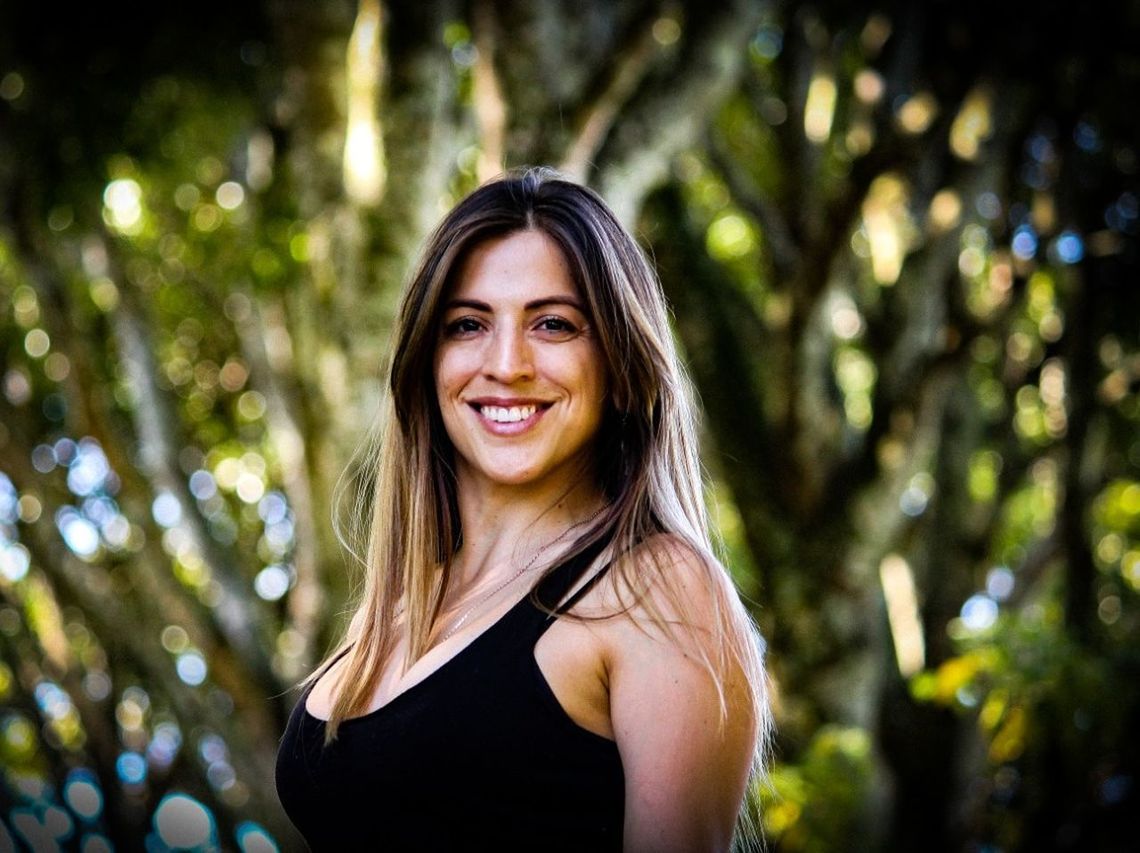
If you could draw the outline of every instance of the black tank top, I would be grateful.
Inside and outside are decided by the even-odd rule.
[[[325,722],[306,712],[307,690],[293,710],[278,752],[276,782],[282,805],[313,850],[428,851],[621,851],[624,810],[624,772],[615,742],[576,725],[558,702],[534,658],[535,644],[556,618],[538,607],[528,595],[440,668],[375,711],[343,722],[333,743],[324,747]],[[605,546],[600,542],[555,568],[538,586],[539,602],[553,610]],[[560,615],[573,606],[609,567],[605,567],[555,611]]]

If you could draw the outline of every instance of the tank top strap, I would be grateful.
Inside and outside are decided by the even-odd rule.
[[[590,577],[568,600],[562,601],[609,543],[609,537],[603,537],[555,567],[540,581],[534,595],[541,608],[545,611],[543,623],[544,628],[557,617],[567,612],[581,600],[584,596],[609,571],[610,563]]]

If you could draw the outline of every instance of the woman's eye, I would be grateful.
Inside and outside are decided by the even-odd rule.
[[[565,335],[573,334],[577,331],[577,327],[572,323],[564,318],[555,316],[541,318],[537,325],[538,329],[542,331],[556,334]]]
[[[462,336],[472,334],[478,332],[481,328],[480,324],[475,318],[465,317],[450,322],[446,324],[444,330],[446,335],[451,336]]]

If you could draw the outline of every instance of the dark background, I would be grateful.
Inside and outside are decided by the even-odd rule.
[[[779,729],[771,778],[757,793],[770,845],[779,850],[1125,850],[1134,844],[1126,816],[1136,811],[1137,623],[1140,614],[1140,316],[1136,278],[1140,150],[1140,6],[1136,3],[364,3],[270,0],[260,3],[2,5],[0,16],[0,842],[41,849],[102,837],[127,850],[163,844],[253,850],[299,846],[272,793],[273,754],[298,681],[335,639],[355,573],[356,531],[334,490],[376,412],[394,300],[422,238],[451,203],[504,166],[549,162],[600,190],[655,256],[704,410],[709,493],[728,560],[767,638]]]

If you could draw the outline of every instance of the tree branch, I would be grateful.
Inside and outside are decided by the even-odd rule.
[[[264,636],[265,614],[251,594],[250,583],[222,553],[210,535],[177,462],[180,430],[178,418],[167,395],[159,387],[156,374],[156,357],[149,339],[148,327],[136,303],[137,299],[123,275],[115,276],[122,284],[123,297],[112,315],[112,325],[121,360],[136,399],[132,414],[139,445],[139,463],[150,481],[154,493],[168,492],[180,506],[180,526],[198,557],[210,568],[211,578],[217,583],[218,603],[209,610],[210,617],[222,635],[247,664],[253,677],[269,695],[279,692],[281,685],[273,671],[266,651],[271,645]]]
[[[250,297],[251,311],[235,323],[242,345],[242,351],[251,366],[251,374],[267,400],[266,420],[269,437],[280,461],[283,484],[295,521],[295,543],[292,560],[296,580],[287,600],[287,628],[293,630],[300,639],[298,653],[289,660],[289,680],[298,677],[312,665],[316,640],[322,612],[323,596],[316,548],[319,538],[314,516],[313,490],[309,475],[309,461],[304,435],[283,386],[282,365],[275,365],[266,341],[288,336],[283,309],[279,303],[261,303]]]
[[[745,0],[716,6],[701,18],[694,17],[692,32],[671,71],[658,76],[652,87],[643,87],[641,97],[635,98],[614,126],[600,152],[595,185],[623,222],[632,223],[646,194],[666,179],[672,158],[702,137],[708,119],[739,77],[747,57],[745,46],[760,22],[762,6]]]
[[[494,62],[497,46],[497,27],[492,3],[488,0],[478,0],[472,10],[472,25],[476,56],[472,72],[472,102],[479,133],[480,156],[477,166],[477,177],[482,183],[502,172],[506,162],[505,140],[508,110]]]
[[[729,152],[720,136],[713,131],[706,135],[706,150],[712,164],[725,182],[735,203],[757,220],[770,253],[774,273],[773,288],[779,288],[785,286],[802,260],[799,248],[795,243],[787,221],[775,200],[768,197],[748,175],[737,159]]]
[[[268,722],[264,704],[241,709],[247,725],[237,730],[222,712],[201,691],[182,683],[168,655],[154,640],[164,626],[161,611],[128,607],[128,602],[113,594],[102,594],[92,589],[86,579],[89,566],[79,565],[73,556],[59,551],[59,543],[46,542],[37,526],[32,527],[36,535],[23,541],[38,564],[53,567],[54,589],[65,603],[74,602],[93,624],[94,632],[106,649],[109,660],[128,661],[132,676],[141,678],[150,692],[158,691],[164,694],[187,732],[202,724],[217,732],[227,734],[226,743],[235,769],[248,786],[258,814],[267,816],[278,837],[290,837],[291,830],[274,797],[266,795],[273,777],[272,759],[278,727]],[[123,626],[133,626],[134,630],[125,631]]]
[[[620,112],[638,88],[661,49],[653,33],[658,16],[652,15],[626,49],[615,58],[606,83],[597,97],[583,108],[577,124],[577,132],[569,146],[560,168],[573,180],[586,181],[595,156],[607,138]]]

